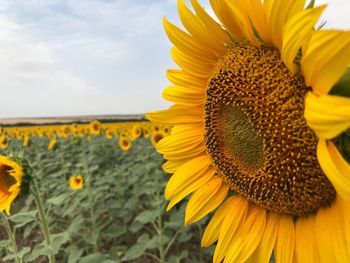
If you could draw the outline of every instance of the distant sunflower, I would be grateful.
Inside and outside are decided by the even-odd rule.
[[[163,132],[165,131],[158,130],[160,131],[156,131],[152,132],[151,137],[151,141],[154,146],[155,146],[167,135]]]
[[[75,175],[70,177],[69,184],[70,188],[74,190],[78,190],[82,188],[84,183],[83,177],[80,175]]]
[[[56,137],[52,137],[48,145],[48,150],[52,151],[53,150],[55,149],[57,143],[57,139]]]
[[[134,140],[140,137],[142,133],[141,127],[138,126],[140,125],[135,125],[137,124],[133,125],[133,126],[131,130],[132,139]]]
[[[101,124],[100,122],[95,120],[96,121],[94,121],[89,124],[89,128],[90,134],[95,135],[99,135],[100,133],[101,128]]]
[[[127,135],[123,133],[122,133],[119,138],[119,145],[120,149],[124,151],[128,151],[131,147],[131,142]]]
[[[350,99],[334,94],[331,90],[345,73],[350,61],[350,31],[315,30],[314,26],[326,6],[304,8],[305,1],[285,0],[239,0],[235,1],[211,0],[211,5],[222,26],[207,14],[196,0],[191,0],[195,14],[180,0],[178,4],[180,18],[188,34],[164,19],[165,30],[174,47],[170,53],[181,69],[168,70],[167,75],[173,85],[164,90],[163,98],[176,103],[167,110],[148,114],[148,118],[155,122],[174,126],[170,135],[158,143],[157,148],[167,160],[163,167],[168,173],[174,173],[165,190],[165,197],[171,200],[168,210],[192,192],[186,209],[185,224],[196,222],[218,207],[202,237],[202,246],[208,246],[217,241],[213,262],[268,262],[273,251],[277,262],[348,262],[350,247],[349,237],[350,221],[350,167],[340,152],[346,152],[339,141],[350,125]]]
[[[0,148],[3,149],[7,149],[9,145],[9,140],[7,135],[6,134],[2,134],[0,137]]]
[[[22,181],[24,174],[22,167],[10,158],[6,156],[0,156],[0,212],[5,210],[7,214],[10,214],[10,208],[12,203],[19,194]]]
[[[111,130],[113,129],[106,129],[104,132],[106,138],[108,139],[112,139],[114,135],[113,131]]]
[[[144,138],[146,138],[150,137],[151,133],[149,128],[147,127],[143,127],[142,129]]]

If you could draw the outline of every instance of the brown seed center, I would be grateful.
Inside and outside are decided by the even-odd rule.
[[[280,213],[296,216],[306,216],[316,212],[320,207],[329,205],[335,200],[335,190],[319,166],[316,154],[317,138],[313,131],[308,127],[304,118],[304,97],[308,91],[303,78],[300,74],[292,75],[281,60],[279,50],[269,47],[255,47],[246,42],[238,42],[221,58],[214,69],[211,80],[208,85],[205,107],[205,142],[207,150],[219,172],[231,189],[267,209]]]

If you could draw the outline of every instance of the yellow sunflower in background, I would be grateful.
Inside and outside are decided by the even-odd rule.
[[[108,139],[112,139],[114,135],[114,133],[112,129],[108,128],[104,131],[105,138],[106,137]]]
[[[131,142],[127,135],[125,133],[121,133],[119,139],[119,145],[120,149],[124,151],[128,151],[131,147]]]
[[[48,150],[52,151],[53,150],[54,150],[57,143],[57,139],[56,137],[52,137],[50,140],[49,144],[48,145]]]
[[[142,133],[142,130],[140,126],[135,124],[135,125],[132,126],[131,132],[132,140],[134,140],[140,137]]]
[[[101,123],[98,121],[96,120],[92,122],[89,125],[89,130],[90,134],[95,135],[99,135],[101,130]]]
[[[7,149],[9,145],[9,140],[7,135],[3,133],[4,134],[0,135],[0,148],[3,149]]]
[[[84,183],[83,177],[80,175],[75,175],[70,177],[69,184],[70,188],[74,190],[78,190],[82,188]]]
[[[154,146],[155,146],[167,135],[163,132],[165,131],[159,130],[157,131],[153,131],[151,135],[151,141]]]
[[[326,6],[314,7],[312,3],[305,9],[305,1],[293,0],[235,0],[211,0],[210,3],[222,26],[206,13],[197,0],[191,0],[194,13],[180,0],[178,4],[179,15],[187,33],[164,19],[165,30],[174,47],[171,52],[172,57],[181,69],[168,69],[167,76],[173,85],[163,91],[163,98],[176,103],[168,109],[148,114],[148,118],[155,122],[174,126],[170,135],[158,143],[157,148],[168,161],[162,166],[166,171],[174,174],[169,181],[165,190],[165,197],[170,200],[168,210],[191,193],[186,209],[185,223],[189,224],[197,221],[217,208],[202,237],[202,246],[209,246],[217,241],[213,262],[268,262],[273,252],[277,262],[348,262],[350,255],[349,231],[350,227],[350,167],[344,157],[348,154],[340,142],[350,125],[350,98],[335,95],[332,89],[342,80],[350,61],[350,32],[335,30],[315,30],[315,24]]]
[[[0,156],[0,212],[6,211],[9,216],[10,212],[10,208],[12,203],[19,194],[22,181],[24,174],[22,167],[10,158],[6,156]]]

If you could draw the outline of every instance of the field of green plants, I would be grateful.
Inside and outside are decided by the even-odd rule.
[[[149,138],[139,138],[133,142],[129,151],[120,151],[117,138],[109,139],[102,135],[90,137],[75,137],[59,138],[54,151],[46,150],[50,139],[46,137],[31,137],[28,147],[23,148],[21,140],[13,139],[7,149],[0,151],[0,155],[21,155],[30,162],[33,179],[30,183],[32,188],[37,190],[37,195],[42,201],[44,207],[40,210],[32,193],[23,189],[11,208],[11,215],[1,214],[2,219],[0,227],[0,262],[50,262],[67,263],[158,262],[211,262],[214,247],[207,249],[200,248],[200,240],[206,221],[203,220],[197,224],[184,227],[183,218],[186,201],[172,209],[169,213],[164,212],[167,202],[162,193],[170,175],[163,173],[161,166],[164,160],[155,150]],[[69,187],[69,178],[74,175],[82,175],[84,182],[83,187],[77,191]],[[6,227],[12,231],[12,236],[5,231]],[[45,232],[45,223],[49,228]],[[43,215],[46,222],[42,222]]]

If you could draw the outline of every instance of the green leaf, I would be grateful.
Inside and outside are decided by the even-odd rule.
[[[9,217],[9,220],[15,223],[17,228],[21,227],[35,220],[36,220],[36,215],[38,211],[36,210],[32,210],[34,211],[24,212],[17,213]]]
[[[80,259],[79,263],[93,263],[102,262],[106,259],[104,255],[100,253],[93,253],[95,254],[91,254],[86,256]]]
[[[50,235],[51,241],[51,246],[53,250],[58,252],[63,244],[65,244],[69,239],[69,234],[67,232],[63,232],[58,234]]]
[[[68,248],[70,249],[67,249],[69,253],[68,259],[68,263],[75,263],[81,258],[81,254],[82,256],[84,250],[74,245],[73,245]]]
[[[51,198],[47,201],[49,204],[56,205],[60,205],[73,193],[69,192],[66,192],[62,194]]]
[[[147,210],[146,211],[142,211],[135,219],[135,221],[137,221],[143,224],[145,224],[155,220],[156,219],[158,214],[157,211]]]

